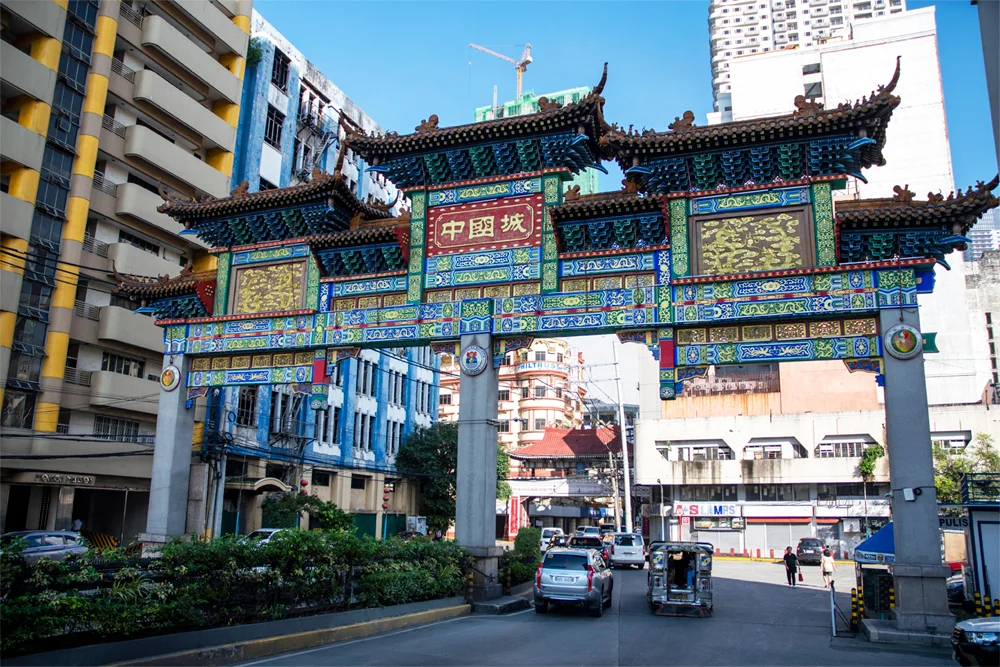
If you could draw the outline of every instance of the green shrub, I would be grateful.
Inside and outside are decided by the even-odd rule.
[[[27,565],[15,549],[4,549],[0,561],[5,596],[0,602],[3,630],[0,636],[0,651],[4,656],[202,628],[225,626],[366,606],[382,606],[449,596],[461,590],[471,557],[455,542],[443,541],[360,538],[345,531],[303,531],[291,529],[274,534],[267,544],[229,535],[211,541],[175,540],[164,546],[158,559],[99,573],[95,566],[103,566],[102,555],[91,553],[62,562],[43,560]]]
[[[515,539],[514,546],[514,552],[520,556],[537,556],[540,552],[539,547],[541,539],[541,530],[533,527],[521,528]]]

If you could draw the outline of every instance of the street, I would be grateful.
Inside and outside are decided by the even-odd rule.
[[[778,564],[718,561],[714,567],[715,614],[712,618],[657,617],[649,613],[645,600],[646,573],[632,570],[615,571],[614,603],[601,619],[590,618],[583,610],[563,608],[539,616],[531,609],[505,616],[472,615],[362,639],[280,655],[244,664],[253,665],[684,665],[901,665],[955,665],[946,655],[879,649],[862,639],[830,638],[829,598],[816,567],[804,568],[805,582],[794,589],[787,586],[783,568]],[[854,568],[844,565],[837,574],[846,598],[837,602],[849,615],[849,597]]]

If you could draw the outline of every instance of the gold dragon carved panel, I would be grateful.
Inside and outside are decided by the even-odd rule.
[[[815,266],[815,254],[811,218],[807,209],[785,210],[763,214],[730,215],[701,218],[693,220],[692,258],[695,275],[727,275]]]
[[[232,314],[242,314],[265,313],[289,311],[301,309],[303,305],[306,277],[306,266],[304,262],[287,262],[278,264],[243,268],[237,273],[235,295]]]

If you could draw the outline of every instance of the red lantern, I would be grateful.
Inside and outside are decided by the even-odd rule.
[[[308,485],[309,482],[306,479],[302,479],[299,484],[303,487],[309,486]]]
[[[384,495],[383,498],[383,500],[387,502],[390,499],[388,495]]]
[[[389,506],[388,504],[384,503],[382,505],[382,509],[384,510],[388,510]]]

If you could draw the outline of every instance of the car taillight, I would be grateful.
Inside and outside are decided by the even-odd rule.
[[[540,564],[539,566],[536,573],[536,586],[540,588],[541,585],[542,567]]]
[[[587,564],[588,578],[588,592],[592,591],[593,585],[594,568]]]

